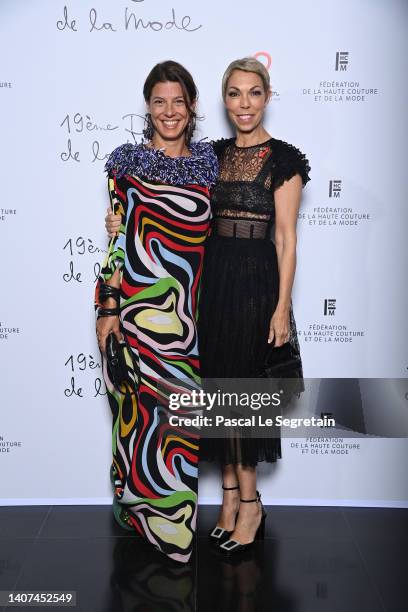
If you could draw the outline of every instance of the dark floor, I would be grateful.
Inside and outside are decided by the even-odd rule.
[[[408,510],[318,507],[268,507],[266,540],[237,564],[227,563],[213,553],[207,542],[206,534],[216,518],[217,507],[201,506],[196,552],[192,563],[185,566],[167,560],[138,537],[123,531],[114,521],[109,506],[0,507],[0,590],[76,590],[77,606],[71,609],[87,612],[188,612],[197,610],[201,612],[355,612],[405,612],[408,608],[406,593],[408,578]],[[21,611],[47,609],[43,607],[18,607]]]

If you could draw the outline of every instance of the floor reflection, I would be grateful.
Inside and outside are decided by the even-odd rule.
[[[277,561],[277,542],[268,541],[267,551],[263,542],[258,542],[253,549],[236,558],[225,558],[221,555],[205,541],[201,541],[199,552],[199,596],[198,611],[227,612],[294,612],[296,608],[294,600],[291,595],[275,585],[275,568]],[[208,564],[207,568],[204,563]]]
[[[269,507],[265,538],[264,542],[257,542],[250,554],[230,562],[215,553],[208,541],[207,534],[215,523],[219,508],[214,506],[201,506],[194,557],[189,565],[180,564],[155,551],[143,538],[123,533],[113,520],[110,506],[48,507],[0,507],[0,588],[4,590],[31,591],[77,591],[77,612],[218,612],[331,612],[335,611],[406,612],[406,591],[408,531],[407,509],[334,507]],[[20,609],[29,611],[32,607],[24,606]]]
[[[111,578],[112,599],[110,609],[113,612],[155,612],[159,610],[165,612],[194,612],[196,608],[195,577],[195,562],[193,556],[191,562],[187,564],[182,564],[170,559],[150,546],[139,538],[119,538],[115,544],[113,554],[113,570]]]
[[[256,557],[252,556],[251,558],[243,559],[233,562],[223,561],[219,561],[220,574],[219,581],[219,590],[220,594],[219,609],[227,611],[232,610],[239,612],[254,612],[259,610],[257,592],[262,576],[262,572],[261,565]]]

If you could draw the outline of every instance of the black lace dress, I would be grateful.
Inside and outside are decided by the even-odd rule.
[[[273,240],[275,215],[274,190],[296,174],[300,174],[304,186],[309,179],[310,167],[306,158],[297,148],[283,141],[272,138],[264,143],[249,147],[236,147],[234,139],[217,141],[214,146],[219,159],[220,169],[219,179],[212,192],[212,208],[213,216],[210,236],[207,240],[201,284],[198,331],[202,378],[256,378],[262,369],[266,351],[270,320],[276,307],[279,295],[279,277],[277,255]],[[254,466],[260,461],[274,462],[281,457],[281,442],[279,437],[250,439],[231,436],[227,439],[202,438],[200,444],[200,460],[218,461],[222,464],[238,463]],[[300,353],[292,307],[290,311],[290,341],[295,350]]]

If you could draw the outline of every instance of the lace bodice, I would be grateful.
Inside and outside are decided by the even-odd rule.
[[[271,138],[264,143],[248,147],[237,147],[234,139],[224,139],[213,143],[219,160],[219,178],[212,190],[212,202],[213,218],[248,219],[272,223],[275,217],[274,194],[275,189],[297,174],[301,175],[303,186],[310,180],[308,174],[310,167],[307,159],[296,147],[280,140]]]

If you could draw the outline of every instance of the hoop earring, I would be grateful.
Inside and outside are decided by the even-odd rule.
[[[146,113],[144,121],[143,136],[147,141],[151,141],[153,137],[154,133],[154,127],[152,122],[151,115],[150,113]]]
[[[191,115],[191,117],[186,129],[185,134],[186,143],[189,144],[196,128],[196,117],[195,115]]]

